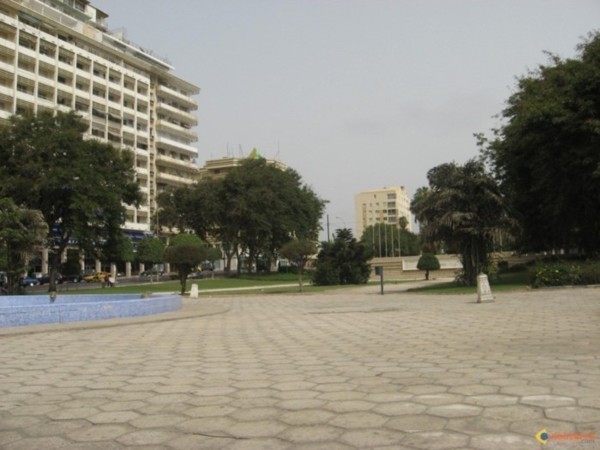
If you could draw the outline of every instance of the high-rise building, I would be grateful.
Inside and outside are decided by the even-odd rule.
[[[362,192],[355,194],[356,237],[360,238],[367,227],[380,223],[394,225],[398,225],[401,217],[407,218],[407,230],[412,232],[412,215],[410,209],[410,200],[406,189],[402,186],[394,186]]]
[[[173,74],[173,67],[167,62],[127,40],[123,33],[112,33],[107,30],[107,14],[91,5],[88,0],[1,0],[0,5],[0,124],[5,123],[13,113],[75,110],[89,126],[85,137],[108,142],[133,153],[137,179],[144,200],[138,208],[128,208],[124,228],[129,234],[138,237],[153,228],[151,223],[156,207],[156,195],[169,187],[185,186],[197,178],[197,149],[192,145],[198,139],[194,128],[198,122],[193,112],[198,107],[192,96],[199,94],[199,88]]]

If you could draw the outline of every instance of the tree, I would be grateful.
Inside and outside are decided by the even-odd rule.
[[[423,240],[430,243],[441,241],[455,248],[461,256],[464,274],[464,282],[468,285],[475,285],[477,275],[488,268],[488,253],[493,249],[493,239],[498,230],[508,229],[515,226],[515,222],[512,218],[495,180],[486,171],[482,161],[471,160],[462,166],[455,163],[446,163],[433,168],[428,173],[429,187],[420,188],[416,193],[411,203],[411,209],[420,223]]]
[[[368,262],[371,257],[370,253],[363,243],[357,241],[353,236],[351,230],[347,229],[336,230],[333,242],[322,242],[320,251],[317,257],[316,268],[313,278],[314,283],[319,285],[356,284],[366,284],[370,275],[370,266]]]
[[[554,55],[550,55],[550,61],[519,79],[516,91],[508,100],[506,109],[502,112],[503,124],[489,141],[479,135],[483,153],[489,158],[504,193],[519,217],[523,230],[520,247],[525,251],[580,250],[590,256],[600,251],[600,149],[600,33],[590,35],[578,48],[577,58],[564,60]]]
[[[416,255],[420,254],[420,249],[417,235],[405,229],[407,222],[404,222],[404,228],[400,223],[400,229],[397,225],[379,223],[366,227],[361,237],[361,242],[367,247],[371,249],[373,255],[379,257],[386,257]],[[406,220],[403,216],[401,219]]]
[[[303,276],[304,270],[311,256],[316,255],[317,247],[314,241],[306,239],[294,239],[284,244],[280,251],[280,255],[296,264],[298,268],[299,280],[299,289],[302,293],[303,287]]]
[[[18,204],[40,211],[49,227],[51,290],[55,290],[55,277],[63,252],[73,241],[88,254],[97,255],[107,241],[122,233],[121,228],[125,218],[125,204],[137,204],[140,198],[139,188],[136,182],[132,154],[128,151],[121,151],[108,144],[93,140],[83,140],[88,126],[74,113],[55,113],[43,112],[36,115],[12,116],[9,125],[0,130],[0,197],[10,197]]]
[[[161,239],[154,237],[146,237],[139,242],[137,248],[137,258],[139,262],[153,266],[164,261],[165,245]],[[157,271],[156,276],[157,282],[159,275]],[[152,282],[152,275],[150,275],[150,279]]]
[[[178,272],[181,289],[181,296],[185,293],[187,279],[189,275],[202,261],[206,259],[206,246],[199,237],[193,234],[178,234],[171,239],[170,243],[166,248],[164,254],[164,260],[173,265]]]
[[[223,249],[228,256],[228,268],[231,255],[240,247],[247,253],[251,265],[258,266],[258,258],[274,258],[278,250],[293,236],[299,239],[316,239],[319,231],[319,220],[322,214],[324,203],[309,186],[303,185],[298,173],[291,169],[283,170],[268,164],[262,159],[245,161],[229,173],[222,181],[219,191],[220,205],[217,214],[217,222],[216,233],[222,241]]]
[[[441,269],[440,268],[440,264],[438,258],[434,254],[430,253],[424,253],[419,259],[417,263],[417,269],[426,271],[426,280],[429,280],[429,272]]]
[[[3,198],[0,202],[0,267],[7,272],[7,293],[17,293],[20,289],[19,279],[26,271],[27,257],[44,244],[48,231],[48,227],[39,211],[17,207],[11,199]]]

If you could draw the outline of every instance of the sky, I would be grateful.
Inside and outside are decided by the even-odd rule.
[[[427,186],[427,170],[447,162],[463,163],[479,154],[474,133],[488,134],[502,123],[499,117],[509,96],[515,91],[517,79],[549,61],[547,51],[566,59],[577,56],[576,46],[591,32],[600,29],[600,0],[92,0],[92,4],[107,13],[109,30],[123,30],[130,41],[167,59],[175,67],[174,74],[198,86],[198,163],[227,156],[246,157],[254,147],[266,158],[279,160],[296,170],[321,199],[328,201],[322,223],[324,229],[328,215],[331,229],[355,227],[354,196],[357,192],[391,186],[405,186],[411,199],[418,187]]]

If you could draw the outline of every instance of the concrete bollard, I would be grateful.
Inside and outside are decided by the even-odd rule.
[[[199,296],[199,293],[198,284],[195,283],[191,285],[190,298],[196,298],[196,300]]]
[[[491,291],[488,278],[486,274],[480,274],[477,278],[477,290],[478,296],[477,303],[488,302],[493,302],[494,298]]]

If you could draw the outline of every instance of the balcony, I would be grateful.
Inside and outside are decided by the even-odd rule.
[[[198,125],[198,121],[195,115],[189,112],[185,111],[163,102],[158,102],[157,106],[159,112],[162,112],[174,117],[181,121],[188,123],[192,126]]]
[[[14,41],[5,39],[1,37],[0,38],[0,51],[1,53],[10,54],[14,54],[16,47],[16,45]]]
[[[156,137],[156,142],[160,144],[164,148],[168,150],[173,150],[181,152],[186,151],[193,156],[197,156],[198,152],[196,148],[186,143],[180,142],[171,138],[164,136],[159,133]]]
[[[178,158],[166,155],[156,154],[156,161],[162,163],[166,166],[172,167],[183,170],[195,170],[196,166],[194,162],[189,160],[185,161]]]
[[[163,172],[159,170],[156,174],[157,181],[162,181],[166,183],[166,184],[178,186],[183,186],[191,184],[195,181],[190,173],[188,176],[171,174],[169,173]]]
[[[187,106],[193,109],[197,109],[197,102],[188,96],[175,90],[163,85],[158,85],[158,92],[171,97],[180,101]]]
[[[192,141],[197,141],[197,134],[190,129],[187,129],[178,124],[173,123],[167,120],[159,119],[157,122],[157,126],[158,128],[174,134],[181,137],[187,141],[194,142]]]

